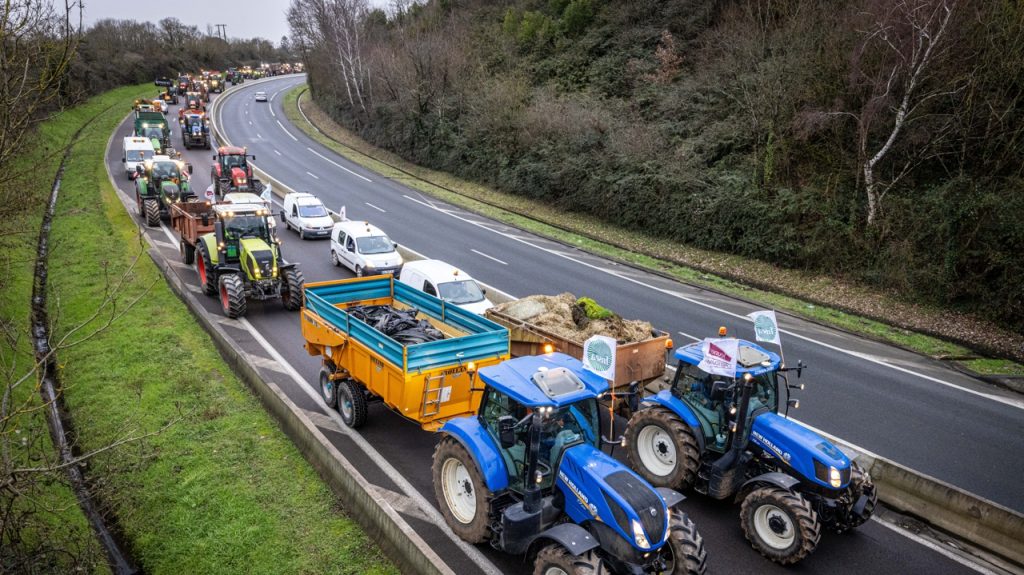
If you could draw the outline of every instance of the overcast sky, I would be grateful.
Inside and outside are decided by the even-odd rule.
[[[285,15],[290,0],[170,0],[158,1],[98,0],[82,0],[85,8],[84,19],[86,26],[105,18],[130,19],[156,22],[167,17],[176,17],[185,24],[198,26],[205,33],[208,24],[227,24],[228,37],[247,38],[259,36],[268,39],[276,45],[282,36],[290,33]],[[368,0],[372,6],[388,7],[390,0]],[[63,7],[63,0],[55,0],[55,4]]]

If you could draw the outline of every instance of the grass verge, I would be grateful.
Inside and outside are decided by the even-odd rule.
[[[576,246],[589,252],[656,272],[690,284],[708,288],[862,335],[910,349],[935,358],[972,358],[957,361],[967,369],[983,375],[1024,375],[1024,365],[1003,359],[975,358],[976,354],[963,345],[828,306],[812,303],[798,297],[756,287],[680,263],[679,259],[698,261],[710,268],[756,276],[773,278],[787,284],[821,292],[841,301],[872,302],[880,297],[866,288],[839,283],[827,277],[780,269],[758,261],[691,248],[610,225],[595,218],[561,211],[542,203],[505,193],[434,170],[415,165],[390,152],[374,146],[331,120],[311,102],[303,84],[284,94],[283,105],[286,116],[306,134],[345,157],[378,173],[434,197],[539,235]],[[909,307],[881,296],[882,314]],[[943,311],[912,306],[931,320],[942,321]],[[1021,335],[1006,332],[1005,336],[1013,340]],[[298,105],[302,96],[302,111]]]
[[[354,521],[344,515],[337,500],[257,400],[223,362],[210,339],[170,289],[146,253],[137,225],[124,210],[108,180],[103,159],[108,137],[124,117],[133,98],[153,90],[140,86],[111,91],[48,122],[43,131],[58,145],[92,114],[103,111],[84,132],[67,167],[52,233],[51,294],[56,337],[73,333],[73,345],[58,352],[66,396],[82,450],[96,449],[128,435],[142,435],[172,424],[162,433],[99,455],[90,461],[88,474],[99,486],[141,567],[148,573],[390,573],[396,571]],[[19,294],[3,298],[4,318],[27,314],[28,295],[17,278]],[[16,277],[30,274],[30,259],[26,265],[7,269]],[[39,180],[44,188],[54,170]],[[96,313],[106,297],[109,303]]]

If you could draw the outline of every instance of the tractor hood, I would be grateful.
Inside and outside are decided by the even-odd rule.
[[[793,421],[774,413],[765,413],[756,417],[751,430],[750,441],[797,472],[797,477],[831,489],[845,488],[850,481],[851,469],[851,460],[833,444],[816,433]],[[831,467],[838,471],[839,485],[831,484]]]
[[[248,178],[245,171],[241,168],[237,167],[233,167],[231,170],[231,179],[233,184],[238,187],[244,187],[248,185]]]
[[[265,240],[258,238],[243,238],[239,242],[242,255],[241,260],[249,276],[258,279],[269,279],[275,277],[277,272],[277,266],[272,248]]]
[[[177,183],[173,181],[165,181],[161,183],[161,193],[169,202],[177,202],[181,197],[181,189]]]
[[[669,513],[665,500],[658,491],[627,467],[589,444],[578,444],[566,450],[558,467],[556,485],[564,493],[566,513],[577,523],[583,524],[589,521],[595,521],[603,523],[628,542],[630,546],[644,552],[655,550],[664,544],[668,531]]]

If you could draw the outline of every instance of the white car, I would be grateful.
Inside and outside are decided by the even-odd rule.
[[[266,92],[262,91],[257,91],[255,94],[255,101],[260,102],[267,102],[268,100]]]
[[[437,260],[418,260],[404,263],[398,281],[446,301],[475,314],[481,315],[494,304],[486,297],[486,293],[470,275],[445,262]]]
[[[397,245],[380,229],[370,223],[345,220],[335,223],[331,233],[331,258],[334,265],[348,267],[359,277],[366,275],[391,274],[398,275],[403,265],[403,258],[397,251]]]
[[[296,229],[301,239],[316,238],[325,238],[329,237],[334,226],[334,220],[320,200],[312,194],[299,192],[293,192],[285,195],[283,202],[283,208],[280,213],[282,222],[289,228]]]

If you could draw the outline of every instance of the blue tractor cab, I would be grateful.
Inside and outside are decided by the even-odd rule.
[[[481,369],[477,374],[484,394],[478,415],[451,419],[440,430],[443,436],[435,451],[432,468],[435,494],[447,524],[463,539],[472,543],[488,542],[507,553],[535,556],[536,573],[598,573],[602,568],[613,573],[704,573],[706,556],[702,539],[688,515],[675,507],[685,498],[673,489],[652,487],[639,475],[602,451],[598,397],[608,389],[607,381],[583,369],[581,362],[559,352],[540,356],[524,356]]]
[[[755,548],[771,560],[788,565],[800,561],[817,547],[822,525],[840,533],[863,524],[872,514],[877,496],[870,476],[829,441],[787,417],[789,407],[799,404],[788,396],[791,389],[803,389],[803,385],[789,385],[788,374],[794,371],[799,379],[805,366],[799,361],[796,368],[785,368],[778,355],[750,341],[740,340],[735,379],[708,374],[698,367],[703,358],[701,341],[676,349],[677,369],[671,387],[645,399],[630,419],[625,436],[631,465],[653,485],[682,490],[690,488],[717,499],[733,498],[742,502],[741,523],[745,535]],[[786,406],[786,412],[779,414],[780,403]],[[779,395],[785,390],[785,402]]]

